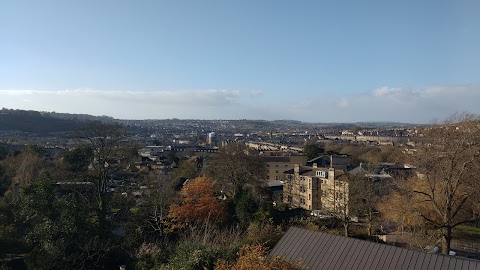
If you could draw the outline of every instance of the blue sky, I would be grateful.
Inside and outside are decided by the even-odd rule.
[[[421,123],[443,118],[455,112],[480,113],[480,1],[261,1],[130,1],[120,0],[44,1],[0,0],[0,103],[2,107],[102,115],[133,119],[156,118],[246,119],[292,119],[313,122],[395,121]]]

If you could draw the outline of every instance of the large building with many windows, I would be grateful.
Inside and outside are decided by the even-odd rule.
[[[292,207],[315,211],[322,213],[336,213],[334,214],[348,213],[348,182],[341,176],[344,174],[342,170],[337,170],[333,168],[322,168],[313,163],[313,166],[306,166],[294,165],[294,168],[284,172],[283,183],[283,201],[287,203]]]
[[[283,178],[285,170],[286,171],[293,169],[295,164],[305,165],[307,162],[307,157],[304,155],[292,155],[288,156],[265,156],[263,157],[267,167],[267,181],[275,181],[273,180],[281,181]]]

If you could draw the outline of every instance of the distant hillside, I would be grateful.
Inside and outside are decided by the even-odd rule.
[[[4,131],[13,130],[26,132],[41,133],[58,132],[71,131],[86,121],[99,121],[105,123],[119,123],[129,126],[142,127],[155,126],[172,127],[176,128],[194,125],[208,126],[212,129],[219,128],[228,128],[234,130],[268,130],[272,131],[289,129],[294,130],[309,130],[313,129],[330,130],[337,130],[350,129],[354,127],[361,128],[385,128],[414,126],[416,125],[391,122],[368,122],[346,123],[308,123],[292,120],[276,120],[272,121],[262,120],[194,120],[169,119],[147,120],[120,120],[107,116],[94,116],[86,114],[56,113],[58,112],[44,112],[7,109],[4,108],[0,110],[0,131]]]
[[[418,124],[405,123],[395,122],[358,122],[354,124],[356,125],[364,128],[388,128],[403,127],[407,127],[418,126]]]
[[[69,131],[74,129],[79,125],[79,121],[68,120],[55,118],[47,114],[36,111],[13,110],[7,109],[2,109],[0,112],[0,130],[4,131],[11,130],[21,131],[26,132],[43,133],[54,132]]]
[[[76,128],[86,121],[100,121],[106,123],[110,123],[115,121],[115,118],[104,116],[95,116],[83,114],[74,114],[50,112],[44,112],[7,109],[4,108],[0,110],[0,131],[12,130],[25,132],[42,133],[59,132],[70,131]]]
[[[89,121],[98,121],[102,122],[107,123],[115,122],[116,121],[113,117],[107,116],[96,116],[85,114],[74,114],[68,113],[48,112],[43,113],[45,114],[55,118],[62,119],[70,120]]]

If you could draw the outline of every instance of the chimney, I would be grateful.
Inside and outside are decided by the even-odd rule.
[[[298,167],[301,167],[297,164],[295,164],[294,167],[294,174],[297,175],[299,174],[300,168]]]
[[[330,180],[334,180],[335,178],[335,169],[333,168],[329,168],[328,173],[328,179]]]
[[[313,163],[312,167],[315,168],[317,168],[317,163]]]

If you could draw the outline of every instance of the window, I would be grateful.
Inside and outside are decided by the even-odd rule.
[[[304,198],[300,198],[300,202],[301,204],[305,204],[306,202]]]
[[[277,164],[274,166],[278,168],[278,164]]]
[[[311,194],[308,194],[309,201],[311,201]]]
[[[287,198],[287,200],[290,204],[292,201],[292,196],[289,195]]]
[[[275,176],[275,180],[280,180],[279,176],[277,176],[279,175]]]
[[[279,173],[278,169],[277,171],[276,169],[275,173]]]

